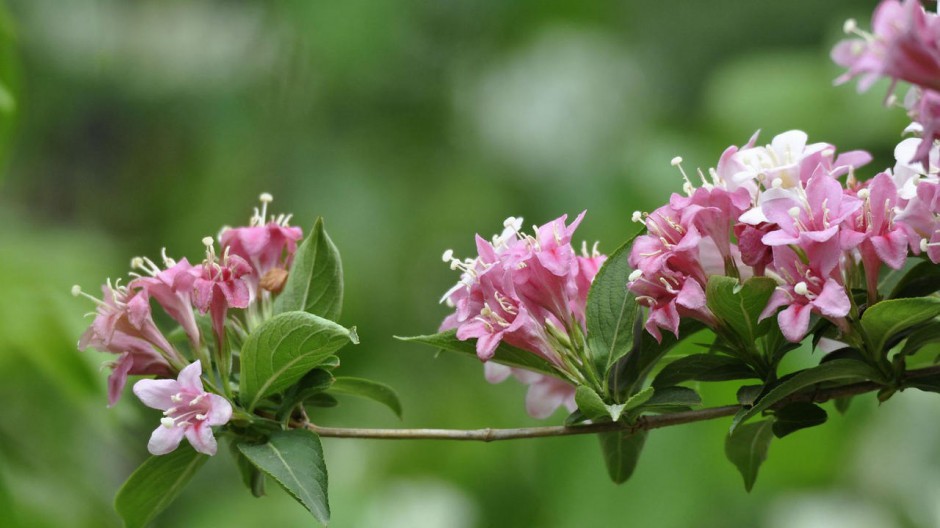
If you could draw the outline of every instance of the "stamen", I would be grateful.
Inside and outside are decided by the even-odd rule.
[[[684,180],[683,189],[684,192],[691,196],[693,193],[695,188],[688,177],[682,166],[683,158],[679,156],[675,156],[671,161],[671,165],[678,168]]]
[[[857,192],[857,197],[863,200],[868,200],[870,196],[870,191],[867,189],[862,189]]]
[[[445,250],[442,256],[442,261],[446,263],[446,262],[450,262],[453,258],[454,253],[452,249],[449,249]]]
[[[809,293],[808,287],[806,283],[802,281],[793,286],[794,292],[801,296],[805,296]]]
[[[642,270],[637,269],[632,272],[631,273],[628,278],[628,282],[633,282],[637,280],[642,277],[643,273]]]
[[[858,28],[856,19],[850,18],[844,22],[843,29],[844,34],[853,34]]]
[[[631,219],[633,222],[640,223],[645,225],[645,220],[643,219],[644,213],[638,210],[633,212]]]
[[[795,206],[791,208],[788,211],[789,216],[790,216],[795,219],[799,218],[801,214],[801,211],[799,207]]]
[[[778,189],[782,187],[783,183],[782,179],[778,177],[779,178],[774,178],[772,182],[771,181],[772,188]]]
[[[182,393],[177,393],[175,394],[170,396],[171,402],[172,400],[175,404],[181,402],[183,398]]]
[[[260,215],[262,225],[264,224],[267,217],[267,205],[273,201],[273,196],[268,193],[263,193],[258,197],[262,204],[262,207]]]
[[[104,301],[84,292],[79,285],[73,285],[71,289],[71,294],[75,297],[84,297],[92,301],[98,305],[106,306],[106,303]]]
[[[196,414],[195,417],[197,420],[201,421],[205,420],[207,416],[204,414]]]
[[[173,418],[165,417],[160,420],[160,421],[163,426],[167,428],[173,428],[175,424],[175,420]]]

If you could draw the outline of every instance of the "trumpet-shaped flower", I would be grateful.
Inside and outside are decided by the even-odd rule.
[[[224,254],[221,260],[217,259],[214,250],[212,237],[206,237],[203,241],[207,249],[207,257],[202,266],[201,275],[194,280],[194,303],[201,313],[210,313],[216,338],[220,344],[224,341],[225,330],[224,324],[228,308],[247,308],[251,300],[249,287],[244,277],[252,273],[252,267],[243,259],[235,255]]]
[[[112,371],[108,381],[108,395],[109,405],[114,405],[120,397],[128,375],[168,375],[171,371],[169,359],[180,359],[179,355],[153,322],[147,291],[135,291],[119,285],[112,286],[110,282],[102,287],[104,297],[100,300],[84,294],[77,286],[73,288],[73,294],[87,296],[98,304],[96,316],[92,324],[82,336],[78,344],[79,350],[85,350],[89,347],[119,355],[118,359],[111,364]]]
[[[162,423],[152,433],[147,449],[154,455],[163,455],[175,450],[185,436],[196,451],[213,456],[217,450],[217,443],[210,427],[224,425],[230,420],[232,413],[232,406],[224,397],[204,391],[201,379],[202,368],[199,360],[181,370],[177,379],[141,380],[134,385],[133,391],[146,406],[163,411]]]
[[[248,277],[256,295],[258,286],[264,287],[263,278],[272,272],[281,274],[289,268],[297,248],[297,244],[304,234],[299,227],[289,226],[290,215],[273,216],[267,220],[267,206],[272,200],[271,194],[261,194],[262,210],[255,209],[255,213],[251,218],[248,226],[224,229],[219,236],[223,252],[240,257],[250,264],[255,273]]]
[[[148,276],[139,276],[128,285],[130,289],[142,289],[160,305],[167,313],[171,317],[181,325],[194,348],[199,346],[200,336],[193,308],[193,294],[195,281],[201,274],[199,269],[193,266],[184,258],[177,262],[164,256],[165,269],[161,269],[149,259],[137,257],[132,262],[132,266],[145,272]]]

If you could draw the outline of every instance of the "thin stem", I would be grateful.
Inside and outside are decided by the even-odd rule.
[[[556,426],[498,429],[489,428],[470,430],[438,429],[381,429],[324,427],[305,421],[294,425],[299,428],[305,428],[323,437],[378,439],[429,439],[489,442],[503,440],[593,434],[618,431],[632,433],[732,416],[743,408],[739,405],[727,405],[696,410],[658,415],[642,416],[633,424],[615,423],[591,424],[575,426]],[[823,403],[833,399],[863,394],[881,389],[884,385],[870,381],[865,381],[824,389],[815,388],[797,393],[775,404],[771,409],[776,409],[793,402]],[[908,372],[903,379],[911,380],[940,374],[940,366],[933,366]]]

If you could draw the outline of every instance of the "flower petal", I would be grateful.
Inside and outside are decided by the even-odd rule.
[[[229,401],[224,397],[214,394],[207,394],[207,398],[210,403],[210,408],[205,423],[211,426],[217,426],[226,424],[230,419],[232,415],[232,407]]]
[[[170,398],[181,391],[182,387],[178,381],[169,379],[162,379],[156,380],[144,379],[139,381],[134,385],[133,390],[134,394],[147,406],[154,409],[166,410],[176,405]]]
[[[183,438],[186,427],[168,427],[161,425],[154,430],[148,443],[148,451],[152,454],[157,456],[166,454],[176,449]]]
[[[202,372],[201,362],[198,360],[186,367],[179,373],[178,380],[180,385],[184,388],[191,389],[201,393],[204,392],[201,376]]]
[[[216,454],[217,448],[217,443],[214,437],[210,426],[204,422],[202,423],[185,427],[185,436],[196,451],[212,456]]]

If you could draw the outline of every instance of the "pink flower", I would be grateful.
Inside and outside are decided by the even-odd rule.
[[[916,188],[916,196],[909,201],[901,212],[897,215],[896,220],[906,231],[911,249],[916,255],[925,252],[932,262],[940,263],[940,210],[940,184],[926,181],[921,181]]]
[[[156,326],[152,319],[148,294],[144,291],[133,291],[120,285],[112,286],[110,282],[102,287],[103,301],[82,293],[78,286],[73,288],[73,295],[85,295],[98,304],[96,319],[82,336],[77,347],[83,351],[89,347],[119,355],[118,359],[111,365],[112,371],[108,381],[108,394],[109,406],[113,406],[120,397],[128,375],[151,375],[165,376],[171,373],[170,358],[181,362],[180,356]]]
[[[851,304],[844,287],[831,272],[837,265],[841,254],[837,238],[823,243],[810,243],[803,246],[804,256],[809,265],[791,247],[784,245],[773,247],[774,272],[783,282],[774,292],[760,317],[760,321],[771,316],[781,307],[786,306],[777,316],[780,329],[786,339],[792,342],[800,342],[809,330],[810,313],[818,313],[837,323],[849,313]]]
[[[504,342],[537,355],[552,364],[567,379],[584,381],[579,368],[581,358],[572,342],[572,331],[581,334],[585,331],[584,313],[587,295],[592,281],[605,257],[595,250],[578,256],[571,244],[572,235],[583,217],[584,212],[568,225],[564,216],[535,229],[535,237],[519,232],[523,220],[511,217],[504,222],[505,231],[489,241],[479,236],[475,237],[477,253],[476,258],[461,260],[455,259],[451,250],[446,251],[443,258],[453,269],[461,271],[461,280],[441,299],[456,309],[441,325],[442,330],[455,329],[459,340],[476,339],[477,356],[485,362],[491,359],[500,343]]]
[[[900,269],[906,260],[908,252],[908,239],[904,227],[894,221],[896,215],[895,210],[899,202],[896,185],[888,173],[880,173],[863,188],[857,191],[857,196],[864,200],[862,208],[847,219],[841,235],[843,249],[858,247],[865,270],[869,295],[876,299],[879,272],[882,262],[893,269]]]
[[[160,426],[152,433],[147,449],[154,455],[164,455],[176,449],[184,436],[196,451],[213,456],[217,450],[217,443],[210,427],[224,425],[230,420],[232,413],[232,406],[224,397],[204,391],[201,379],[202,368],[199,360],[185,367],[180,373],[177,380],[168,379],[158,380],[140,380],[134,386],[133,391],[147,407],[164,411]]]
[[[554,377],[540,374],[522,369],[512,368],[491,362],[484,364],[486,380],[492,383],[500,383],[512,375],[519,381],[529,386],[526,398],[526,410],[529,415],[537,419],[544,419],[550,417],[559,407],[564,406],[570,413],[577,409],[574,397],[576,389],[574,385]]]
[[[919,163],[923,166],[929,166],[931,152],[936,140],[940,138],[940,93],[929,89],[916,89],[911,91],[906,103],[911,119],[915,121],[917,126],[920,130],[920,136],[923,138],[911,159],[911,163]]]
[[[207,258],[202,266],[201,275],[195,279],[194,284],[195,295],[194,303],[201,313],[210,313],[213,324],[213,329],[220,344],[224,341],[225,330],[224,325],[226,315],[228,308],[247,308],[251,300],[249,287],[244,277],[252,272],[251,266],[239,256],[223,254],[222,260],[217,261],[214,250],[212,237],[206,237],[203,241],[207,248]]]
[[[940,20],[936,14],[926,12],[918,0],[906,0],[902,3],[897,0],[885,0],[878,5],[872,19],[873,35],[858,31],[853,20],[848,21],[845,28],[847,32],[858,34],[863,37],[841,41],[832,51],[832,58],[838,64],[848,68],[847,72],[837,79],[836,83],[842,83],[860,75],[859,91],[867,90],[880,76],[901,80],[927,88],[940,89]]]
[[[251,265],[256,274],[251,278],[253,287],[257,287],[260,279],[274,269],[287,270],[291,265],[293,256],[296,251],[298,241],[302,239],[303,233],[300,228],[288,226],[290,216],[283,215],[266,220],[267,206],[272,200],[271,195],[266,193],[261,195],[262,208],[260,212],[256,209],[254,215],[250,220],[249,226],[224,229],[220,235],[220,241],[224,251],[242,258]]]
[[[796,192],[779,189],[767,190],[767,198],[762,205],[762,211],[768,220],[777,225],[779,229],[768,233],[762,239],[762,243],[772,246],[828,241],[839,233],[839,224],[862,206],[862,202],[856,198],[845,194],[841,184],[823,170],[819,170],[815,175],[810,178],[803,189],[801,183]]]
[[[167,313],[171,317],[181,325],[186,333],[194,350],[200,346],[200,335],[194,314],[192,297],[195,281],[201,274],[199,269],[194,267],[184,258],[177,262],[164,256],[166,269],[161,269],[148,258],[135,258],[132,262],[132,266],[145,272],[150,276],[140,276],[129,284],[129,289],[142,289],[151,297],[155,299]]]

